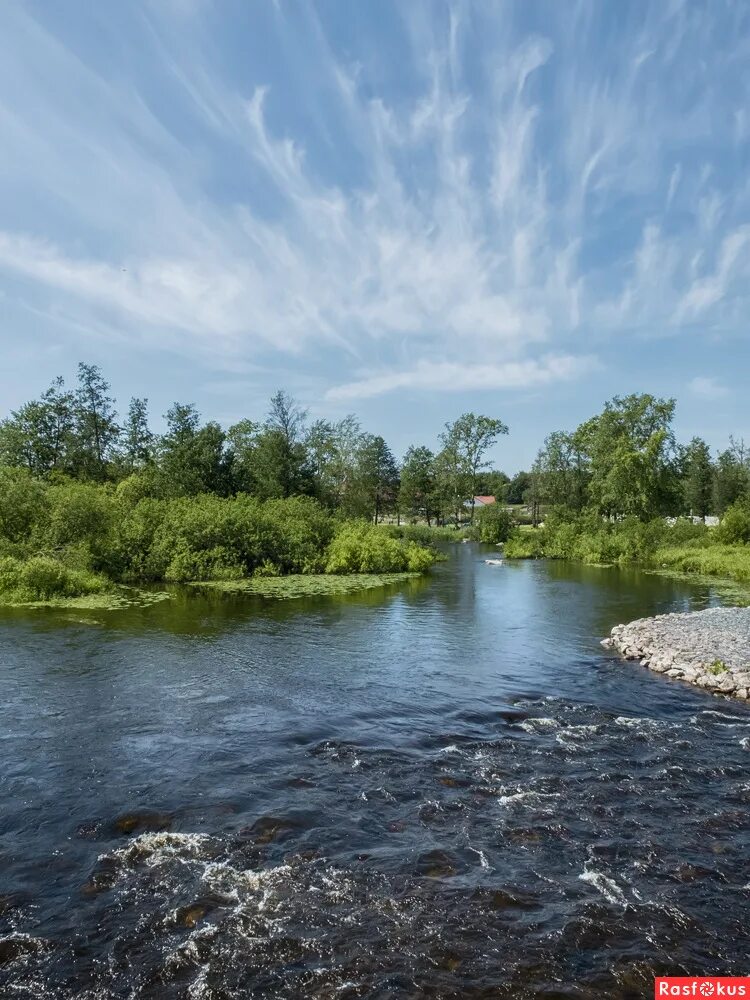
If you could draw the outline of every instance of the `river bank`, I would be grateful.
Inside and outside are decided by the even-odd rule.
[[[627,659],[640,661],[641,665],[675,679],[682,680],[715,693],[747,700],[750,696],[750,608],[725,607],[678,614],[674,613],[639,619],[613,628],[610,636],[601,643],[618,651]]]

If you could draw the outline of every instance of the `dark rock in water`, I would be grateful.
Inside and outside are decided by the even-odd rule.
[[[295,828],[296,824],[283,817],[262,816],[254,823],[240,832],[244,835],[250,836],[256,845],[265,845],[277,840],[279,836]]]
[[[178,908],[174,916],[174,922],[180,926],[191,929],[195,927],[198,923],[209,911],[209,907],[202,903],[196,903]]]
[[[389,823],[387,828],[389,832],[394,833],[398,833],[402,832],[406,830],[406,823],[400,820],[398,821],[394,821]]]
[[[49,944],[42,939],[23,934],[12,934],[5,937],[0,937],[0,966],[6,965],[25,957],[48,949]]]
[[[674,878],[678,881],[687,883],[704,879],[714,877],[716,873],[710,869],[702,866],[688,863],[684,863],[674,872]]]
[[[421,875],[432,878],[450,877],[457,873],[457,868],[455,860],[447,852],[437,849],[421,854],[417,860],[417,872]]]
[[[463,788],[468,786],[471,783],[466,779],[450,775],[446,775],[439,778],[440,783],[446,787],[455,788]]]
[[[171,829],[173,817],[167,813],[144,811],[123,814],[115,818],[113,826],[117,832],[123,834],[130,834],[134,832],[157,832]]]
[[[488,902],[491,907],[496,910],[537,910],[542,908],[540,903],[534,896],[516,889],[512,891],[504,889],[498,889],[490,893]]]

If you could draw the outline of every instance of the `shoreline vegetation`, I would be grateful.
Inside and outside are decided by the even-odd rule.
[[[503,547],[506,558],[572,559],[595,565],[622,565],[750,585],[750,449],[735,439],[715,459],[701,438],[682,446],[673,433],[675,401],[645,394],[616,397],[572,432],[556,431],[547,436],[530,470],[510,478],[489,465],[488,452],[509,429],[501,420],[468,412],[443,427],[437,453],[424,446],[410,446],[399,465],[383,438],[363,431],[353,414],[337,422],[314,420],[284,391],[274,394],[265,421],[242,420],[226,429],[212,421],[203,424],[193,404],[174,403],[165,416],[166,432],[156,435],[149,426],[147,400],[133,397],[122,423],[99,367],[80,363],[75,390],[57,378],[47,391],[0,421],[0,603],[99,602],[114,604],[149,600],[143,584],[212,582],[248,592],[237,581],[306,577],[426,573],[440,556],[433,542],[466,538]]]
[[[458,537],[455,527],[468,517],[467,505],[474,494],[497,492],[509,477],[487,472],[486,452],[509,429],[498,419],[467,413],[443,427],[438,455],[424,447],[411,447],[399,466],[383,437],[363,431],[353,414],[335,423],[324,420],[308,421],[307,412],[282,390],[273,395],[265,420],[243,419],[225,429],[213,420],[203,424],[195,405],[175,402],[165,415],[166,431],[156,435],[149,426],[147,399],[133,398],[121,422],[109,386],[97,365],[80,364],[73,390],[60,377],[41,395],[0,421],[0,604],[113,606],[148,600],[144,584],[209,582],[237,592],[287,593],[300,591],[299,577],[309,577],[308,592],[348,592],[410,575],[425,573],[441,557],[433,542]],[[351,577],[347,583],[323,583],[321,577]],[[295,578],[296,583],[241,583]]]
[[[740,586],[735,592],[739,600],[745,591],[750,602],[750,546],[743,540],[746,532],[743,527],[738,535],[732,515],[737,514],[736,521],[748,519],[747,533],[750,534],[750,510],[742,503],[720,524],[713,528],[686,518],[670,522],[662,518],[644,522],[629,517],[615,523],[603,523],[601,519],[575,515],[565,510],[550,512],[543,525],[535,529],[511,529],[503,545],[504,557],[510,559],[568,559],[599,566],[631,566],[670,576],[715,582],[728,581]]]
[[[241,494],[226,499],[208,494],[164,500],[140,495],[133,476],[116,486],[68,482],[40,483],[23,470],[0,470],[0,487],[16,495],[15,515],[21,527],[13,540],[6,539],[0,559],[0,605],[113,609],[152,603],[170,595],[142,589],[143,584],[201,584],[225,592],[279,596],[346,593],[401,581],[423,574],[442,556],[430,542],[430,536],[445,537],[440,531],[339,519],[313,498],[301,497],[263,501]]]
[[[713,458],[707,444],[697,437],[687,445],[678,444],[672,428],[676,402],[643,395],[612,398],[601,412],[570,432],[556,431],[547,437],[534,462],[525,497],[534,515],[531,529],[510,524],[498,538],[507,559],[532,558],[570,559],[593,565],[635,566],[662,573],[730,581],[750,587],[750,451],[741,440],[730,438],[730,447]]]

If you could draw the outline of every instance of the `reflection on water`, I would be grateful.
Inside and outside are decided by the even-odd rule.
[[[276,602],[209,594],[116,613],[6,612],[0,646],[2,786],[0,825],[0,987],[8,997],[351,997],[644,996],[655,973],[738,972],[746,961],[742,916],[749,897],[750,711],[674,683],[603,652],[598,641],[616,623],[646,614],[699,607],[716,599],[710,590],[631,572],[540,562],[487,567],[477,546],[456,546],[430,580],[353,596]]]

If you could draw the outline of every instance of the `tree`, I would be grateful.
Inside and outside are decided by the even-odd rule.
[[[604,412],[577,428],[576,437],[591,466],[588,493],[591,504],[604,516],[617,517],[632,515],[644,520],[676,511],[680,507],[675,442],[671,427],[676,401],[656,398],[647,394],[615,398],[605,404]]]
[[[231,464],[232,492],[251,493],[255,492],[255,458],[260,425],[250,419],[243,419],[228,428],[226,435],[226,443]]]
[[[83,476],[98,480],[106,478],[107,464],[114,456],[114,450],[120,435],[113,398],[109,396],[110,384],[103,378],[100,367],[79,362],[78,367],[78,387],[76,391],[75,430],[76,438],[76,465]]]
[[[200,428],[200,415],[193,404],[182,404],[175,402],[166,415],[168,430],[160,442],[160,477],[163,493],[168,496],[188,496],[211,491],[225,496],[230,490],[232,455],[225,450],[226,436],[218,423],[212,421]]]
[[[524,471],[519,471],[511,480],[505,492],[505,502],[511,505],[521,505],[524,501],[524,495],[531,485],[531,473]]]
[[[694,437],[685,451],[683,489],[685,507],[690,514],[701,518],[705,521],[706,516],[711,512],[713,481],[713,468],[709,446],[702,439]]]
[[[586,490],[588,475],[587,465],[579,435],[557,431],[548,435],[538,455],[531,476],[537,480],[533,485],[533,492],[539,496],[543,496],[546,503],[569,506],[575,510],[581,510],[586,504]]]
[[[463,494],[462,501],[471,500],[471,520],[474,515],[474,497],[476,493],[478,472],[487,466],[485,458],[488,449],[494,445],[500,436],[508,433],[508,427],[500,420],[472,413],[465,413],[454,422],[446,424],[441,439],[446,455],[448,467],[453,466],[454,478],[452,489],[455,495]]]
[[[34,475],[45,476],[54,471],[72,471],[72,459],[75,443],[75,418],[76,402],[74,394],[65,389],[63,378],[56,378],[40,399],[25,404],[0,425],[0,456],[3,462],[10,465],[28,468]]]
[[[300,408],[290,395],[280,390],[272,397],[268,416],[262,430],[258,436],[255,449],[255,482],[258,493],[262,498],[286,497],[313,492],[312,476],[304,440],[306,433],[306,411]]]
[[[133,397],[130,401],[127,418],[122,433],[123,455],[126,467],[131,472],[142,468],[152,462],[154,455],[154,435],[149,428],[148,419],[148,399]]]
[[[714,469],[713,498],[713,507],[716,514],[721,515],[733,504],[738,500],[750,494],[750,462],[743,439],[737,440],[730,436],[730,447],[719,454]]]
[[[434,496],[436,484],[435,467],[435,457],[432,451],[424,446],[417,447],[411,446],[406,453],[401,467],[399,497],[399,509],[414,520],[423,516],[429,525],[434,512]]]
[[[499,470],[492,470],[478,473],[476,484],[476,495],[493,496],[499,503],[506,502],[506,497],[507,489],[511,481],[509,477],[503,472]]]
[[[382,513],[393,509],[398,492],[399,478],[398,466],[392,453],[382,436],[367,435],[360,451],[357,473],[358,486],[366,503],[371,516],[377,524]]]

